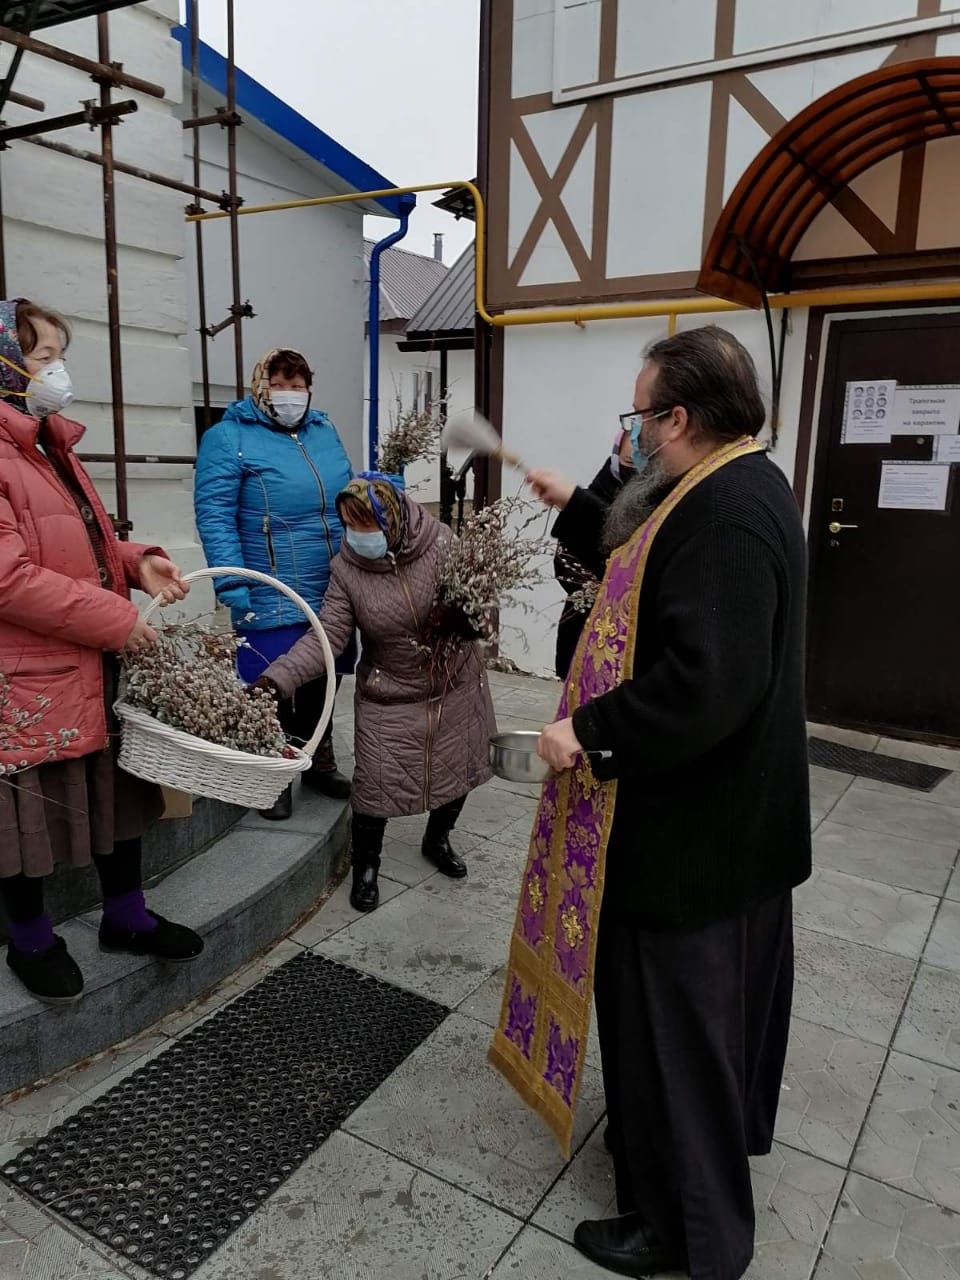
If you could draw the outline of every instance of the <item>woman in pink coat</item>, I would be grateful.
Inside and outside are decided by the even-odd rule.
[[[180,572],[160,548],[118,541],[94,487],[73,452],[85,429],[59,414],[74,398],[63,358],[69,332],[63,319],[23,299],[0,303],[0,642],[0,897],[9,922],[8,966],[34,996],[55,1003],[79,998],[84,978],[44,910],[44,881],[56,862],[97,866],[104,900],[99,937],[101,949],[178,960],[195,958],[204,946],[198,935],[147,910],[141,885],[141,835],[162,810],[160,789],[119,770],[116,761],[117,727],[110,711],[117,692],[118,652],[143,648],[157,637],[128,597],[134,587],[173,601],[186,595]]]

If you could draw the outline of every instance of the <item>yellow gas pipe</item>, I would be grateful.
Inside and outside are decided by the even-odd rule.
[[[472,194],[476,212],[475,307],[479,317],[494,328],[557,323],[573,323],[581,326],[590,321],[655,317],[668,317],[670,334],[676,331],[678,316],[701,315],[750,310],[742,305],[711,297],[688,298],[671,300],[521,310],[495,315],[489,314],[483,294],[485,241],[485,210],[482,195],[474,182],[459,180],[450,182],[425,184],[243,207],[237,212],[241,216],[377,199],[390,196],[462,189]],[[960,281],[951,283],[810,290],[771,295],[768,300],[771,309],[791,309],[809,307],[835,307],[912,302],[953,301],[960,304],[960,285]],[[228,212],[217,211],[196,215],[187,215],[187,222],[205,222],[229,217]]]

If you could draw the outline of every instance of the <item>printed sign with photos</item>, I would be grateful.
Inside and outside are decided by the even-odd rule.
[[[846,382],[844,409],[841,440],[845,444],[886,444],[891,442],[891,423],[897,387],[896,380],[861,379]]]

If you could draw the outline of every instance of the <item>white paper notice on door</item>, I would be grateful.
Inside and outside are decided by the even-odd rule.
[[[956,435],[960,429],[960,385],[943,385],[939,386],[899,386],[896,393],[892,429],[893,435]]]
[[[845,444],[882,444],[891,442],[890,426],[893,415],[897,384],[895,380],[856,380],[846,382],[841,442]]]
[[[946,511],[951,471],[950,466],[925,463],[897,462],[883,462],[881,470],[881,480],[878,504],[878,509],[905,510]]]
[[[938,463],[949,464],[960,464],[960,435],[944,435],[938,437],[935,443],[935,459]]]

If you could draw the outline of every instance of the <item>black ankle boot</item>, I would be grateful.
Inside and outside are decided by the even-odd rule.
[[[372,911],[379,905],[378,869],[379,865],[368,864],[363,866],[353,866],[353,880],[350,898],[351,906],[356,910],[364,913]]]
[[[350,901],[355,910],[365,913],[374,910],[379,902],[379,889],[377,881],[387,820],[354,812],[352,817],[351,832],[353,879]]]
[[[422,855],[435,865],[440,873],[451,878],[464,878],[467,874],[467,867],[465,861],[452,849],[448,831],[441,836],[431,835],[429,827],[422,844]]]
[[[271,808],[258,811],[260,817],[273,821],[281,821],[289,819],[292,814],[292,796],[293,784],[291,783],[282,792]]]
[[[467,867],[463,859],[451,847],[450,836],[463,809],[466,799],[465,795],[430,812],[421,848],[422,855],[434,864],[442,874],[454,879],[463,878],[467,875]]]

